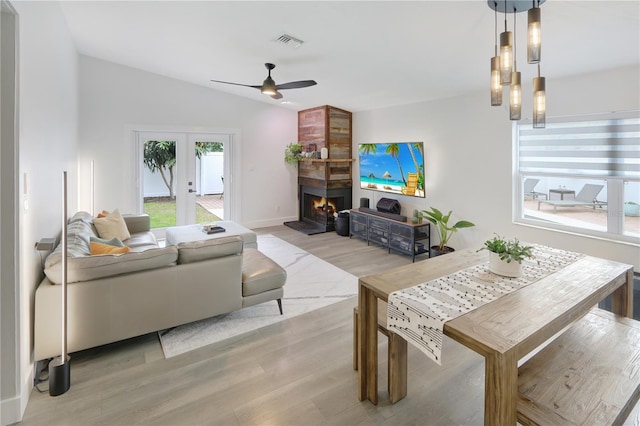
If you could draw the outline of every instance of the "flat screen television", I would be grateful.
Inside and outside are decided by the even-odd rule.
[[[415,197],[425,198],[424,148],[423,142],[396,142],[388,143],[358,144],[360,179],[360,188],[365,189]]]

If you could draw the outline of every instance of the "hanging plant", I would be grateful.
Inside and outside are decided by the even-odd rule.
[[[298,143],[290,143],[285,149],[284,161],[289,164],[298,165],[298,160],[302,158],[302,144]]]

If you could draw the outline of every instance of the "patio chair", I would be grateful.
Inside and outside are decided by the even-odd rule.
[[[538,210],[540,210],[540,204],[551,204],[554,208],[554,212],[556,212],[558,206],[563,207],[592,206],[593,208],[600,207],[607,204],[606,202],[598,201],[597,198],[598,195],[604,187],[604,185],[589,184],[585,184],[581,190],[577,194],[573,200],[538,200]]]
[[[545,200],[547,199],[547,194],[545,193],[536,192],[534,189],[538,183],[540,179],[528,178],[524,180],[523,188],[523,192],[525,199],[528,195],[533,199],[537,199],[541,196],[544,196]]]

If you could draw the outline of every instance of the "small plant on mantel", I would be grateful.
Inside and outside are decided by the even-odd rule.
[[[302,144],[295,142],[297,143],[291,143],[285,148],[285,152],[284,161],[289,164],[296,165],[298,164],[298,160],[302,158]]]
[[[501,260],[510,263],[514,261],[520,263],[526,258],[535,258],[531,251],[532,251],[533,247],[524,245],[521,244],[518,239],[508,240],[503,237],[501,237],[496,234],[496,236],[489,240],[485,241],[485,246],[477,251],[486,250],[497,254]]]

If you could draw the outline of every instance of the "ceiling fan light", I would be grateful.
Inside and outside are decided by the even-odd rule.
[[[528,63],[538,63],[541,59],[541,12],[539,7],[534,7],[528,10],[528,31],[527,54]]]
[[[500,76],[500,56],[496,56],[491,59],[491,106],[498,106],[502,105],[502,88]]]
[[[267,77],[264,81],[261,89],[261,93],[269,96],[276,95],[277,91],[276,85],[274,81],[271,77]]]
[[[536,128],[544,128],[546,124],[546,86],[544,77],[535,77],[533,80],[533,127]]]
[[[511,82],[511,76],[513,68],[513,37],[512,32],[508,31],[500,33],[500,56],[501,82],[502,85],[509,85]]]
[[[521,106],[522,102],[521,83],[521,72],[513,72],[511,76],[510,95],[510,120],[521,120]]]

